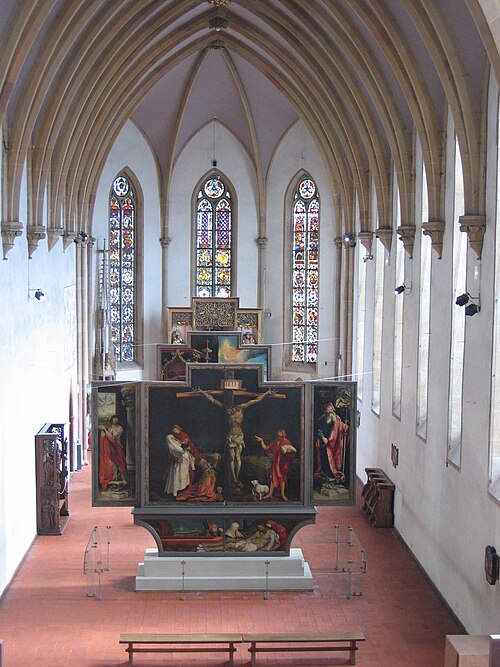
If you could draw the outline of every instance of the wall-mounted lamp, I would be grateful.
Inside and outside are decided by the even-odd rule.
[[[37,289],[29,289],[29,298],[34,298],[38,300],[38,301],[42,301],[45,299],[45,295],[41,289],[39,288],[35,288]]]
[[[407,286],[403,284],[399,286],[398,286],[394,289],[394,293],[395,295],[399,295],[403,293],[407,294],[411,292],[412,288],[412,286],[407,287]]]
[[[346,233],[344,236],[344,243],[346,247],[353,247],[357,244],[356,243],[355,235],[351,233]]]
[[[363,262],[365,262],[365,263],[370,260],[373,260],[373,254],[369,253],[363,257]]]
[[[472,316],[479,312],[481,308],[480,305],[480,297],[472,297],[469,293],[465,293],[459,296],[458,296],[455,302],[457,306],[465,306],[465,316]]]

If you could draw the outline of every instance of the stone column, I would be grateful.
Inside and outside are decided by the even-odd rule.
[[[257,238],[256,242],[258,246],[258,283],[257,306],[259,308],[263,308],[265,297],[264,288],[265,290],[266,257],[265,252],[268,238],[263,236]]]

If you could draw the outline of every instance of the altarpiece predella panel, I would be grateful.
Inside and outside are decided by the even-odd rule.
[[[357,391],[355,382],[342,382],[326,383],[320,382],[313,385],[311,398],[312,406],[311,412],[312,418],[312,454],[311,458],[312,470],[311,501],[316,504],[355,505],[356,479],[355,470],[357,418],[356,401]]]
[[[93,417],[92,440],[93,482],[93,504],[97,506],[120,505],[137,505],[139,501],[137,493],[140,465],[140,449],[136,446],[140,439],[141,420],[140,415],[140,383],[104,382],[95,382],[92,388],[92,411]]]

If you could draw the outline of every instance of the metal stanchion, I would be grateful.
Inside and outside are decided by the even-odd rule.
[[[336,548],[335,563],[334,570],[338,570],[339,569],[338,565],[339,565],[339,525],[335,525],[335,542]]]
[[[347,567],[348,573],[348,590],[347,599],[351,599],[352,593],[351,594],[351,589],[352,565],[353,561],[349,559],[348,564],[348,569]]]
[[[266,559],[265,563],[266,569],[265,575],[266,579],[266,583],[264,595],[264,599],[267,600],[269,599],[269,569],[270,561]]]
[[[110,572],[110,532],[111,526],[108,525],[106,528],[107,528],[107,562],[105,570]]]
[[[182,586],[181,599],[184,600],[185,598],[184,594],[185,592],[185,571],[186,561],[182,560],[181,563],[182,571],[181,569],[182,582]]]
[[[97,598],[98,600],[102,600],[101,578],[101,575],[103,570],[102,565],[102,561],[98,559],[97,563],[97,567],[95,571],[97,573],[98,577]]]

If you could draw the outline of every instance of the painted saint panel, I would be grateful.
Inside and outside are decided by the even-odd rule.
[[[303,385],[261,383],[260,368],[196,364],[189,367],[189,386],[169,383],[148,385],[146,401],[147,414],[145,504],[177,506],[182,504],[213,503],[223,504],[234,503],[266,504],[303,503]]]
[[[313,448],[312,467],[311,501],[316,504],[355,504],[355,464],[357,419],[356,410],[356,383],[318,383],[313,386],[313,431],[312,438]]]
[[[136,415],[139,385],[128,383],[118,383],[104,384],[96,383],[93,387],[93,431],[92,435],[93,451],[93,505],[135,505],[138,501],[136,490],[137,486],[136,477],[137,465],[136,456],[137,426],[139,421]]]

